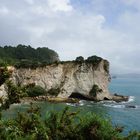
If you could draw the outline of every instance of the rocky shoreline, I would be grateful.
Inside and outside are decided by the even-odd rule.
[[[90,96],[84,95],[85,96],[81,95],[83,96],[65,98],[57,97],[42,96],[30,97],[26,97],[22,99],[21,98],[21,103],[31,102],[36,101],[46,101],[54,103],[79,103],[80,100],[94,101],[97,102],[104,101],[102,100],[98,100],[95,98]],[[103,100],[107,101],[106,100],[110,101],[114,101],[118,103],[121,102],[127,102],[129,100],[129,96],[124,96],[116,94],[112,95],[111,99],[106,98]]]
[[[38,96],[36,97],[26,97],[20,100],[21,103],[28,103],[36,101],[46,101],[54,103],[79,103],[80,100],[79,99],[71,98],[66,98],[54,97],[42,96]]]
[[[116,102],[121,102],[125,101],[125,102],[129,100],[129,96],[125,96],[119,95],[115,93],[112,97],[112,100]]]

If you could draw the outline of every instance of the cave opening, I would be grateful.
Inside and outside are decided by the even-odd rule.
[[[90,100],[90,98],[88,97],[85,96],[87,95],[82,95],[82,94],[77,92],[73,92],[69,97],[70,98],[74,98],[82,100]]]

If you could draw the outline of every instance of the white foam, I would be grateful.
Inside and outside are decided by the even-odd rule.
[[[77,106],[74,104],[70,103],[66,103],[66,105],[73,106]]]
[[[103,101],[98,102],[100,103],[117,103],[115,101],[111,100],[105,100]]]
[[[87,105],[88,107],[92,107],[94,105]]]
[[[129,96],[129,98],[128,102],[133,102],[135,99],[135,97],[133,96]]]
[[[86,104],[88,102],[84,100],[80,100],[79,102],[79,106],[82,106]]]
[[[125,105],[117,104],[119,105],[111,104],[104,104],[104,106],[116,108],[125,108]]]
[[[10,106],[21,106],[23,104],[15,103]]]
[[[139,109],[140,107],[139,105],[135,105],[125,104],[103,104],[104,106],[114,108],[122,109],[126,108],[127,109]]]

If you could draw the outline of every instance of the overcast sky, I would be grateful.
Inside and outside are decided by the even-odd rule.
[[[34,47],[39,47],[44,46],[48,47],[57,51],[59,55],[61,60],[69,60],[81,55],[85,57],[85,58],[92,55],[97,55],[109,60],[111,67],[111,73],[140,73],[140,0],[0,0],[0,46],[9,45],[14,45],[21,44],[30,45]]]

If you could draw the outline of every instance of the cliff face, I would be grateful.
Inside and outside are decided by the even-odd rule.
[[[53,64],[42,68],[30,69],[21,68],[19,69],[14,69],[13,72],[11,79],[16,84],[24,85],[33,84],[38,85],[44,88],[48,91],[51,89],[55,89],[59,88],[60,90],[58,97],[68,97],[73,93],[79,93],[85,95],[89,95],[90,92],[93,86],[94,85],[98,85],[98,87],[103,90],[97,94],[96,98],[99,100],[103,100],[105,97],[110,99],[111,97],[108,90],[108,85],[110,77],[109,72],[108,73],[109,66],[108,61],[104,60],[102,60],[97,64],[85,62],[66,62],[62,64],[61,63],[57,64]]]

